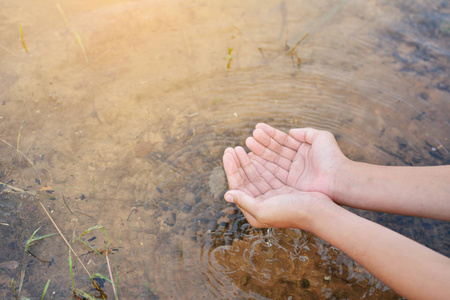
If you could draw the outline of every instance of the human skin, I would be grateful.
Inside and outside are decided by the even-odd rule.
[[[246,143],[251,152],[250,157],[261,164],[278,179],[286,185],[302,191],[312,191],[324,193],[338,204],[363,209],[450,221],[450,166],[417,167],[389,166],[382,166],[353,161],[347,158],[341,151],[333,135],[329,132],[309,128],[293,129],[287,134],[276,129],[266,124],[261,123],[257,125],[252,137],[246,139]]]
[[[437,210],[421,208],[419,197],[414,197],[413,201],[406,203],[412,206],[406,209],[398,205],[389,204],[388,200],[378,199],[364,192],[364,187],[370,188],[370,184],[378,180],[383,181],[384,172],[365,164],[359,169],[342,154],[333,136],[329,133],[312,129],[291,130],[289,135],[279,132],[265,124],[259,124],[252,138],[247,139],[247,145],[253,152],[248,155],[242,147],[225,149],[223,160],[230,190],[225,195],[226,200],[234,203],[240,208],[251,225],[255,227],[299,228],[313,233],[340,249],[397,292],[409,299],[450,299],[450,291],[447,287],[450,277],[450,259],[419,244],[391,230],[351,213],[337,204],[341,204],[368,209],[376,209],[380,207],[390,212],[403,213],[412,212],[416,215],[434,216],[443,219],[448,219],[449,210],[443,213]],[[350,191],[338,191],[346,184],[351,184],[352,177],[359,175],[377,179],[368,182],[362,178],[352,178],[362,185],[358,187],[349,186]],[[394,177],[387,177],[392,181],[382,182],[389,187],[389,183],[408,189],[408,185]],[[341,179],[334,169],[344,172],[345,168],[356,168]],[[438,191],[438,201],[432,199],[442,210],[447,208]],[[448,177],[447,168],[438,168],[441,175]],[[394,185],[392,191],[402,197],[402,192],[397,192]],[[390,200],[396,202],[395,195],[388,195]],[[332,199],[325,193],[329,193],[340,200]],[[355,198],[347,201],[346,196]],[[383,197],[384,193],[378,193],[379,197]],[[440,182],[446,188],[446,182]],[[424,184],[430,188],[436,186]],[[372,173],[358,173],[363,171]],[[411,180],[415,181],[415,174]],[[359,192],[362,199],[358,199]],[[426,173],[434,170],[425,170]]]

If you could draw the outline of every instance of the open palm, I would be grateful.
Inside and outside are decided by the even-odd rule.
[[[252,152],[249,157],[262,173],[270,173],[282,183],[301,191],[310,191],[321,192],[333,198],[335,177],[340,168],[345,162],[349,161],[343,154],[339,148],[334,137],[330,132],[318,130],[310,128],[294,129],[290,130],[289,135],[263,123],[257,125],[252,137],[247,138],[246,144]]]
[[[226,148],[223,158],[224,166],[227,177],[230,190],[225,196],[226,200],[235,203],[241,210],[250,224],[254,227],[301,228],[305,230],[310,222],[309,208],[314,204],[332,201],[326,195],[319,193],[315,193],[303,192],[287,185],[275,177],[273,173],[269,172],[259,163],[251,159],[242,147]],[[232,195],[233,199],[227,198]]]

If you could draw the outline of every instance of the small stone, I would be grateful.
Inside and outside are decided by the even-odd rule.
[[[310,284],[309,280],[305,278],[304,277],[301,281],[301,284],[302,288],[309,288]]]
[[[218,199],[220,195],[226,188],[226,183],[225,174],[223,168],[219,166],[213,169],[209,178],[209,186],[211,194],[213,194],[215,199]]]
[[[0,268],[2,268],[12,270],[16,269],[19,265],[20,264],[16,261],[8,261],[4,262],[1,262],[0,264]]]

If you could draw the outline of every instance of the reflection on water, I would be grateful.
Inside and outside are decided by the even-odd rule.
[[[56,230],[39,208],[32,193],[37,193],[65,235],[71,241],[91,226],[102,224],[110,237],[114,273],[118,275],[119,298],[254,298],[258,299],[396,298],[396,294],[337,249],[310,234],[297,230],[254,230],[238,210],[221,199],[227,187],[220,160],[225,147],[242,144],[258,122],[266,122],[283,130],[307,125],[335,132],[342,150],[351,158],[372,163],[395,165],[434,165],[450,163],[448,132],[450,125],[449,79],[450,35],[449,8],[445,1],[293,1],[287,0],[218,2],[205,0],[81,1],[4,1],[0,5],[0,60],[3,68],[0,74],[0,223],[0,262],[17,261],[21,265],[14,269],[0,268],[0,297],[12,296],[11,277],[17,284],[24,269],[22,295],[38,297],[50,278],[49,296],[67,299],[72,292],[66,247],[58,237],[48,238],[33,246],[33,253],[52,263],[43,263],[23,253],[24,243],[40,225],[42,235]],[[367,212],[354,211],[448,255],[449,224],[443,222]],[[108,275],[107,262],[79,243],[73,243],[90,272]],[[73,270],[77,288],[93,291],[79,264]],[[100,246],[107,240],[100,230],[89,235],[90,243]],[[104,291],[113,298],[111,286],[102,281]]]

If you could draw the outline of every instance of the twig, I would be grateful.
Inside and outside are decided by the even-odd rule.
[[[86,267],[80,259],[79,257],[73,249],[58,227],[51,216],[50,215],[47,210],[44,206],[40,200],[39,203],[44,211],[47,215],[58,232],[65,242],[69,248],[73,253],[84,269],[90,278],[91,278],[91,274],[89,272]]]
[[[0,44],[0,48],[4,49],[6,51],[11,54],[15,56],[17,56],[16,53],[15,53],[4,46]]]
[[[11,144],[4,140],[5,139],[0,138],[1,141],[12,148],[14,148]]]
[[[127,221],[129,221],[132,214],[136,209],[136,207],[132,207],[130,212],[126,220]]]
[[[68,205],[65,199],[64,195],[62,195],[63,201],[66,206],[72,215],[73,214],[74,214]]]
[[[12,190],[18,192],[25,193],[29,194],[33,196],[37,196],[37,194],[33,192],[28,191],[12,186],[7,184],[0,181],[0,185],[3,185]]]
[[[115,297],[116,300],[118,299],[117,297],[115,284],[114,281],[112,274],[110,265],[108,256],[108,252],[105,252],[106,259],[109,273],[113,290]]]
[[[35,167],[32,161],[19,149],[19,145],[21,133],[21,130],[23,126],[23,121],[19,130],[17,141],[16,151],[30,164],[35,171],[40,181],[41,181],[41,179],[39,173]],[[1,141],[12,148],[15,148],[11,144],[4,140],[5,139],[0,138],[0,142]]]

